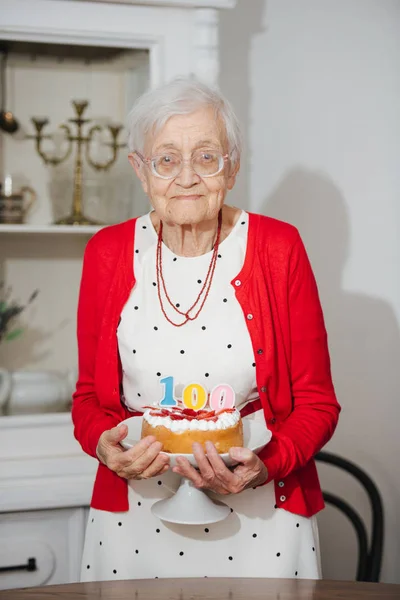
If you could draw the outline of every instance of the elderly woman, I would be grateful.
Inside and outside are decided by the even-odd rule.
[[[232,108],[219,92],[191,79],[180,79],[145,94],[136,103],[130,115],[129,160],[153,208],[147,215],[103,229],[89,241],[85,254],[78,312],[79,374],[72,410],[75,435],[85,452],[99,460],[89,516],[82,565],[82,580],[100,580],[163,577],[257,577],[320,578],[320,567],[316,514],[324,505],[313,457],[333,435],[340,409],[332,385],[326,333],[315,280],[300,236],[293,226],[224,204],[226,195],[233,188],[240,164],[240,131]],[[127,451],[119,444],[127,435],[127,425],[118,426],[125,418],[142,415],[145,406],[161,398],[160,378],[173,374],[178,398],[181,388],[195,380],[207,390],[222,382],[230,384],[236,393],[236,404],[245,418],[257,418],[274,433],[271,442],[257,455],[246,448],[231,448],[237,467],[227,469],[212,444],[207,443],[206,453],[198,443],[192,446],[199,469],[195,469],[181,456],[172,470],[160,443],[148,436]],[[149,510],[156,500],[169,496],[178,487],[181,476],[189,478],[196,487],[218,495],[232,508],[226,520],[207,526],[173,525],[158,520]]]

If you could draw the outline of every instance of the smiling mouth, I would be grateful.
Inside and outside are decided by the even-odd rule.
[[[202,197],[198,194],[193,194],[191,195],[184,195],[176,196],[176,199],[181,200],[196,200]]]

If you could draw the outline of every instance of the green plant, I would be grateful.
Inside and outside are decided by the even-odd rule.
[[[15,322],[17,318],[37,296],[39,292],[36,290],[32,293],[25,305],[23,305],[14,300],[10,299],[11,293],[11,288],[5,288],[4,283],[0,283],[0,342],[14,339],[20,335],[24,330],[20,327],[15,327]]]

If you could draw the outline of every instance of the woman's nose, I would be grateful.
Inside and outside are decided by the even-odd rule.
[[[182,166],[182,169],[175,179],[175,182],[183,187],[191,187],[197,184],[202,180],[199,176],[194,170],[190,163],[185,162]]]

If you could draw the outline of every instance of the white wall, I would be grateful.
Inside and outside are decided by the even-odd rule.
[[[221,14],[221,87],[233,103],[244,127],[247,147],[241,175],[232,199],[239,206],[288,221],[298,226],[308,249],[318,281],[329,334],[334,379],[339,399],[343,407],[340,424],[328,449],[356,462],[368,472],[379,486],[385,504],[386,534],[382,581],[400,583],[400,446],[399,442],[400,370],[400,278],[398,268],[400,258],[400,1],[394,0],[239,0],[236,9]],[[354,578],[356,542],[350,527],[334,508],[328,508],[320,517],[325,577]],[[360,487],[352,483],[349,477],[321,467],[323,487],[342,495],[369,519],[368,503]]]

